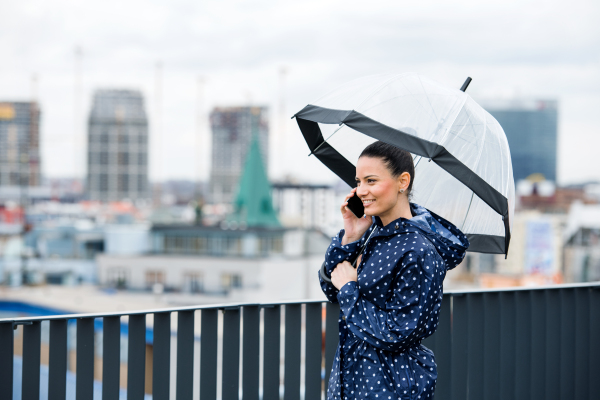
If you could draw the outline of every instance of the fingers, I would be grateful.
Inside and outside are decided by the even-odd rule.
[[[343,214],[347,209],[348,202],[351,197],[354,196],[355,193],[357,189],[355,188],[354,187],[346,197],[345,196],[344,203],[341,205],[340,209]]]
[[[357,259],[356,261],[356,265],[357,267],[361,264],[362,258],[362,254],[360,254]]]

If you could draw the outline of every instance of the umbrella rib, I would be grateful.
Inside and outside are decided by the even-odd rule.
[[[329,137],[322,142],[313,150],[311,152],[309,155],[309,156],[315,153],[323,144],[327,143],[327,141],[345,125],[341,124],[340,123],[340,127],[335,130]]]
[[[474,192],[472,192],[472,193],[469,205],[467,211],[465,215],[465,217],[460,229],[464,229],[464,226],[466,222],[468,215],[469,212],[471,207],[474,195]]]

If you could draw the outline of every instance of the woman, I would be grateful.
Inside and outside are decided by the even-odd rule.
[[[324,272],[331,277],[331,284],[321,278],[321,286],[330,301],[340,303],[340,340],[330,377],[327,399],[432,399],[437,376],[433,352],[420,344],[421,340],[434,333],[438,323],[445,273],[460,263],[469,244],[465,235],[449,222],[420,206],[408,201],[414,178],[414,166],[410,153],[382,142],[375,142],[364,149],[359,158],[356,169],[357,188],[351,190],[341,207],[345,227],[333,240],[327,251]],[[355,192],[362,201],[365,209],[365,216],[359,219],[347,208],[348,200]],[[367,243],[354,268],[351,263]]]

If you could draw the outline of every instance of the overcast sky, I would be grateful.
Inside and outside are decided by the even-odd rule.
[[[334,176],[311,157],[294,121],[288,118],[308,103],[346,81],[374,73],[415,71],[458,88],[468,75],[474,79],[468,91],[475,99],[516,96],[559,100],[559,182],[568,183],[600,178],[600,2],[592,0],[503,0],[481,1],[456,0],[418,1],[254,1],[106,0],[98,3],[67,0],[3,1],[0,16],[0,100],[40,99],[42,114],[41,137],[43,172],[50,177],[85,175],[85,124],[94,88],[139,88],[144,94],[151,124],[151,179],[208,177],[209,133],[206,116],[214,105],[258,104],[271,107],[271,133],[282,134],[272,141],[279,155],[272,158],[270,173],[275,179],[287,174],[305,182],[333,181]],[[74,48],[82,48],[82,84],[80,114],[76,116],[75,63]],[[156,64],[162,62],[162,102],[156,101]],[[32,85],[32,74],[38,75],[38,85]],[[285,108],[281,110],[279,99],[283,92]],[[281,85],[280,68],[287,70]]]

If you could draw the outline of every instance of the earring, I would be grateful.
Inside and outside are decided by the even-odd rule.
[[[403,193],[404,191],[404,189],[400,189],[400,193]]]

